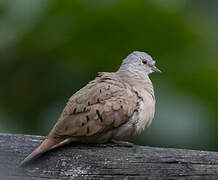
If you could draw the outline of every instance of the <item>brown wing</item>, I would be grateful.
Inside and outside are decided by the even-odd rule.
[[[115,73],[102,73],[102,76],[98,78],[91,82],[71,97],[58,121],[53,129],[49,135],[56,136],[69,136],[91,136],[112,127],[117,127],[124,123],[131,117],[133,113],[136,108],[137,102],[137,98],[136,94],[132,92],[128,86],[123,83]]]

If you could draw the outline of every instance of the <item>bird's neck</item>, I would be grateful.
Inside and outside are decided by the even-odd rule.
[[[140,74],[127,71],[120,71],[120,70],[116,72],[121,79],[126,83],[128,84],[135,89],[138,89],[140,92],[140,88],[142,91],[142,89],[146,91],[153,97],[154,97],[154,92],[152,83],[148,75],[146,74],[142,75]]]

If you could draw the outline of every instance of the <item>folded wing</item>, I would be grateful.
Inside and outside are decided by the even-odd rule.
[[[126,122],[133,114],[136,109],[137,103],[137,97],[135,93],[131,91],[131,87],[124,83],[120,79],[115,73],[102,73],[100,77],[91,82],[71,97],[68,102],[63,112],[55,126],[51,131],[50,136],[57,137],[76,137],[91,136],[101,132],[106,131],[111,128],[115,128]]]

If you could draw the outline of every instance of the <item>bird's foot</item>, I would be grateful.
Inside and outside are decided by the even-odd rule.
[[[110,142],[123,147],[133,147],[134,145],[135,144],[125,141],[120,141],[112,139],[111,141],[110,139]]]

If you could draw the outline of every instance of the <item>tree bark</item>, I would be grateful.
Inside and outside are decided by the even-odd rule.
[[[218,179],[218,152],[212,152],[164,148],[145,147],[141,146],[124,147],[114,144],[96,144],[90,145],[74,144],[68,145],[49,151],[25,167],[19,167],[19,163],[40,144],[45,137],[38,136],[24,135],[0,134],[0,176],[2,180],[12,179],[21,180],[35,179],[39,180],[52,179]]]

